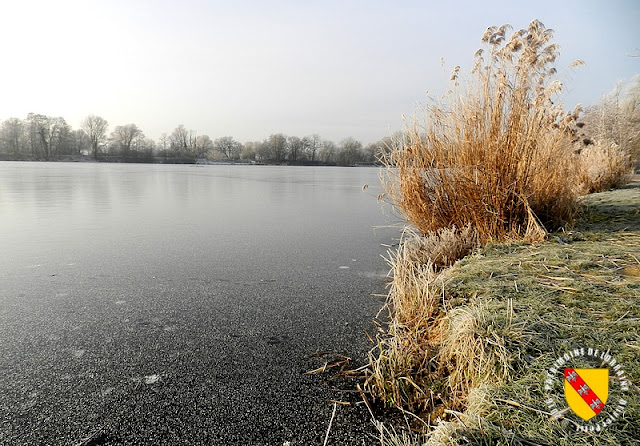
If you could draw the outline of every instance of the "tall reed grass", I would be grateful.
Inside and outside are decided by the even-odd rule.
[[[451,298],[445,287],[452,279],[450,266],[458,259],[470,253],[477,243],[471,227],[462,230],[446,228],[425,237],[410,229],[405,230],[399,248],[389,255],[392,279],[388,296],[388,305],[392,314],[387,333],[379,337],[377,346],[370,353],[370,365],[365,387],[373,397],[388,406],[405,409],[421,414],[432,424],[447,409],[463,407],[469,392],[475,387],[487,381],[498,382],[510,377],[512,359],[506,346],[519,336],[521,328],[512,325],[510,319],[496,316],[494,312],[502,304],[494,303],[491,308],[487,306],[460,307],[461,302]]]
[[[391,252],[388,261],[391,267],[392,280],[388,297],[389,310],[392,314],[387,335],[378,340],[378,345],[370,354],[370,371],[365,386],[372,396],[389,406],[405,408],[418,412],[432,409],[442,404],[442,398],[449,393],[445,387],[446,380],[439,370],[436,358],[445,328],[441,322],[442,314],[442,283],[439,279],[441,271],[459,258],[469,253],[475,244],[475,238],[469,227],[461,231],[446,228],[425,238],[407,227],[402,237],[402,242],[397,251]]]
[[[533,313],[548,311],[535,280],[525,274],[509,283],[514,265],[496,254],[491,264],[472,258],[454,263],[484,243],[483,255],[490,251],[488,242],[509,239],[541,240],[548,231],[572,223],[577,213],[578,194],[615,186],[625,181],[632,166],[630,151],[608,141],[594,143],[578,130],[585,125],[577,122],[581,108],[566,113],[556,99],[563,85],[553,80],[559,47],[551,42],[552,31],[536,20],[507,38],[508,26],[490,27],[482,38],[486,48],[477,52],[469,80],[461,87],[458,66],[452,72],[453,89],[438,103],[427,108],[424,120],[415,118],[409,123],[400,144],[394,144],[382,159],[387,167],[382,179],[388,196],[414,229],[406,229],[397,250],[388,255],[392,278],[388,295],[390,321],[371,353],[365,388],[375,400],[404,411],[423,424],[407,427],[424,431],[418,444],[458,444],[451,438],[458,429],[468,435],[474,422],[483,445],[495,443],[483,428],[480,413],[489,390],[508,384],[521,374],[523,365],[531,360],[528,350],[536,333],[528,331],[528,319],[516,314],[514,303]],[[410,444],[411,437],[377,425],[382,444]],[[544,329],[539,334],[541,339],[553,335]]]
[[[398,250],[389,257],[393,278],[389,293],[391,320],[387,331],[371,354],[370,373],[366,385],[372,396],[391,406],[404,408],[436,417],[442,408],[461,407],[470,389],[488,380],[505,380],[510,374],[510,359],[504,346],[505,338],[496,334],[499,323],[479,309],[475,312],[454,311],[443,290],[448,267],[479,244],[511,238],[542,239],[548,230],[573,222],[577,207],[578,154],[574,153],[579,106],[571,113],[563,111],[562,104],[552,102],[563,86],[552,79],[559,47],[551,42],[552,32],[538,21],[532,21],[528,28],[517,31],[507,38],[508,26],[490,27],[482,38],[486,48],[477,52],[469,80],[462,88],[459,82],[459,66],[452,73],[453,89],[441,102],[426,109],[425,121],[414,119],[404,134],[402,144],[395,144],[383,159],[387,167],[383,180],[387,194],[417,232],[406,232]],[[512,327],[504,327],[504,333],[513,333]]]
[[[599,192],[618,187],[628,183],[632,176],[633,172],[634,162],[630,153],[613,142],[605,142],[600,140],[592,144],[586,146],[581,152],[579,156],[579,182],[580,192],[585,193],[590,193]]]
[[[383,179],[387,194],[409,222],[425,234],[447,227],[473,227],[480,241],[518,237],[541,238],[545,228],[556,228],[573,221],[577,205],[575,185],[577,172],[572,143],[579,106],[571,113],[563,111],[562,104],[553,101],[562,88],[561,82],[552,80],[556,70],[552,66],[558,55],[559,47],[551,42],[552,31],[536,20],[528,28],[517,31],[507,38],[508,26],[490,27],[482,38],[487,48],[478,50],[470,77],[463,87],[459,82],[459,66],[452,73],[453,90],[437,104],[427,107],[425,120],[414,118],[405,132],[403,144],[386,155],[383,160],[388,168]]]

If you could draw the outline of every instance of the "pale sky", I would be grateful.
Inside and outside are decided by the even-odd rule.
[[[213,138],[230,135],[242,142],[260,140],[278,132],[301,137],[315,133],[337,142],[350,136],[368,144],[402,128],[402,114],[410,115],[425,98],[425,90],[437,96],[447,89],[450,70],[457,64],[468,70],[486,27],[508,23],[518,30],[536,18],[555,31],[555,41],[563,48],[556,66],[566,89],[562,100],[570,109],[577,103],[594,104],[619,81],[640,73],[640,57],[628,57],[640,49],[640,2],[632,0],[582,1],[343,1],[281,0],[277,1],[133,0],[3,0],[0,6],[2,62],[0,70],[0,121],[14,116],[24,119],[29,112],[64,117],[76,130],[85,115],[96,114],[108,119],[111,128],[133,122],[154,140],[163,132],[170,133],[179,124]],[[576,69],[565,68],[575,59],[583,59],[588,66]]]

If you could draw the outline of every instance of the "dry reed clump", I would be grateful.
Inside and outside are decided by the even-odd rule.
[[[469,405],[468,397],[471,391],[487,383],[494,385],[505,382],[512,376],[514,363],[518,359],[512,354],[518,350],[513,345],[518,345],[522,336],[522,327],[514,325],[512,309],[508,309],[510,317],[506,320],[498,316],[502,307],[494,305],[492,309],[488,303],[477,303],[473,302],[468,305],[457,307],[448,311],[442,321],[444,328],[437,359],[442,375],[447,377],[447,385],[449,393],[449,400],[454,407],[465,407]]]
[[[434,252],[442,252],[442,243],[468,247],[459,251],[461,257],[469,253],[473,246],[469,231],[444,230],[424,237],[413,231],[407,231],[398,250],[389,257],[393,276],[388,303],[393,316],[386,333],[379,337],[377,346],[370,354],[370,363],[365,388],[371,396],[388,406],[410,411],[421,416],[428,425],[438,424],[441,418],[450,418],[451,410],[462,410],[472,404],[469,395],[486,384],[496,385],[505,382],[512,376],[523,334],[522,326],[515,323],[510,301],[489,301],[472,298],[463,305],[457,298],[454,302],[448,291],[448,281],[455,279],[455,269],[437,267],[423,250],[426,245]],[[456,424],[441,423],[439,428],[422,437],[426,443],[443,440],[442,434],[456,428]],[[382,444],[394,444],[401,439],[392,432],[381,429]],[[457,237],[469,237],[462,240]]]
[[[417,122],[405,133],[403,144],[394,145],[384,158],[388,168],[383,182],[394,203],[421,234],[405,234],[399,250],[390,256],[393,280],[389,293],[389,305],[392,316],[387,336],[379,342],[377,355],[371,354],[371,373],[366,383],[372,395],[389,405],[419,411],[430,410],[439,405],[459,405],[469,390],[487,377],[505,379],[508,375],[508,358],[499,335],[491,330],[493,323],[478,310],[473,313],[453,312],[447,315],[440,271],[470,252],[476,244],[509,237],[542,238],[546,233],[543,225],[559,225],[572,221],[577,205],[575,189],[576,167],[571,138],[579,109],[567,114],[551,98],[562,89],[559,82],[549,82],[555,69],[550,67],[558,55],[558,46],[550,43],[552,32],[534,20],[527,29],[517,31],[507,40],[505,36],[508,26],[490,27],[482,38],[489,48],[488,62],[478,51],[472,80],[464,93],[451,94],[446,105],[429,107],[427,125],[422,129]],[[457,83],[457,68],[452,78]]]
[[[436,233],[431,233],[423,237],[412,229],[406,227],[403,239],[410,239],[410,243],[406,243],[402,246],[404,250],[403,254],[408,260],[414,264],[426,264],[431,262],[436,269],[442,269],[449,266],[459,259],[469,254],[477,244],[475,232],[468,226],[460,230],[454,226],[449,228],[443,228]]]
[[[459,66],[453,72],[454,89],[441,104],[427,107],[425,125],[415,119],[405,133],[403,144],[388,153],[383,160],[388,168],[384,180],[387,193],[409,222],[425,234],[450,226],[461,228],[471,225],[481,241],[527,236],[540,238],[544,226],[556,228],[573,221],[577,205],[575,190],[576,167],[571,139],[575,132],[574,124],[579,112],[579,107],[572,113],[563,112],[562,104],[552,102],[563,87],[559,81],[550,81],[556,69],[550,66],[558,55],[558,45],[550,43],[553,32],[538,21],[532,21],[528,28],[513,33],[510,38],[506,38],[507,25],[489,28],[482,39],[488,46],[487,60],[482,49],[476,53],[475,62],[467,88],[463,92],[458,83]]]
[[[600,192],[626,184],[631,178],[633,171],[634,163],[629,153],[614,143],[606,143],[602,141],[597,141],[596,143],[586,146],[579,155],[580,169],[580,175],[579,182],[582,193],[589,193]]]
[[[397,252],[389,254],[392,280],[388,301],[391,317],[388,329],[370,355],[370,367],[365,386],[372,396],[389,406],[412,410],[431,423],[448,410],[466,408],[468,394],[483,383],[507,381],[513,370],[513,342],[517,343],[522,330],[491,312],[497,309],[474,301],[454,309],[444,289],[450,266],[480,244],[496,239],[519,238],[540,241],[546,234],[546,227],[558,227],[573,221],[577,207],[576,182],[578,173],[572,140],[580,107],[569,114],[551,100],[562,89],[559,82],[550,82],[555,69],[550,66],[558,55],[558,46],[549,42],[553,33],[536,20],[526,29],[517,31],[507,40],[507,26],[489,28],[482,39],[488,46],[487,62],[479,50],[469,84],[463,92],[458,85],[458,67],[451,76],[456,88],[442,104],[428,108],[425,126],[415,120],[404,134],[402,143],[390,148],[382,160],[387,167],[383,181],[387,194],[417,231],[405,233]]]
[[[389,262],[393,279],[390,285],[388,304],[392,317],[386,334],[379,341],[376,349],[370,353],[370,374],[366,382],[366,387],[374,397],[393,407],[404,407],[417,411],[430,410],[442,404],[442,398],[447,393],[445,377],[437,372],[436,358],[442,334],[442,284],[440,272],[471,251],[477,245],[475,235],[468,226],[466,229],[446,228],[425,237],[410,229],[405,230],[400,246],[396,252],[390,253]]]
[[[414,234],[404,237],[396,253],[390,253],[389,262],[393,279],[390,285],[387,305],[392,316],[387,334],[378,340],[377,348],[370,352],[370,372],[365,383],[365,387],[373,397],[392,407],[406,407],[412,410],[420,410],[430,405],[435,395],[424,384],[426,379],[430,384],[435,385],[429,378],[429,370],[433,370],[434,366],[429,364],[435,354],[431,347],[436,346],[434,329],[437,325],[435,319],[440,310],[436,280],[438,275],[436,265],[428,259],[423,262],[416,259],[419,250],[414,247],[418,236]]]
[[[375,422],[375,426],[378,432],[378,441],[381,446],[456,446],[459,444],[454,437],[456,433],[461,429],[458,423],[440,420],[436,426],[428,434],[409,430],[395,430],[392,426],[388,426],[381,422]]]

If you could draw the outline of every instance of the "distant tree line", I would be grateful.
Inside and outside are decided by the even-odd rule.
[[[79,129],[75,130],[62,118],[31,113],[24,119],[10,118],[0,123],[0,160],[48,160],[90,158],[102,161],[188,163],[203,161],[220,161],[273,164],[298,164],[351,166],[361,164],[375,164],[379,158],[392,144],[392,138],[388,137],[364,147],[361,142],[349,137],[337,144],[316,134],[300,137],[276,133],[263,140],[241,143],[229,135],[212,140],[208,135],[189,130],[183,125],[178,125],[170,134],[162,133],[157,141],[147,137],[135,123],[119,125],[110,130],[108,122],[100,116],[90,115],[83,119]]]

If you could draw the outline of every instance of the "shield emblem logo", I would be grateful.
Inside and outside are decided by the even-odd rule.
[[[566,401],[575,414],[579,416],[586,421],[592,418],[602,411],[606,403],[608,397],[609,369],[580,369],[566,368],[564,372],[564,390]]]

